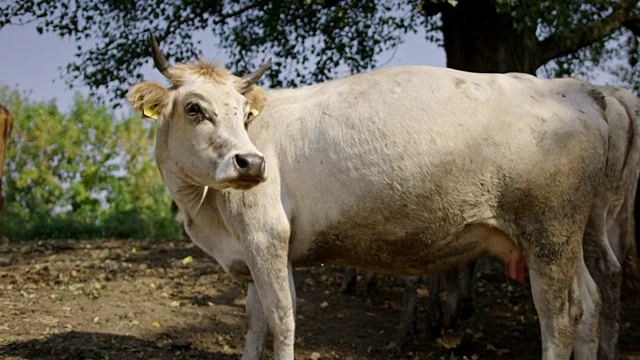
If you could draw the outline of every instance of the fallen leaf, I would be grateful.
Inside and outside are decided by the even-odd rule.
[[[131,251],[131,253],[136,254],[137,252],[137,250],[134,246]]]
[[[182,264],[184,265],[188,265],[192,263],[193,263],[193,258],[192,256],[188,256],[186,257],[182,260]]]
[[[462,338],[461,334],[457,333],[453,332],[455,333],[447,333],[443,334],[443,336],[435,340],[439,343],[439,344],[447,349],[452,349],[457,347],[461,342]]]
[[[152,326],[157,327],[158,327],[158,328],[163,326],[161,322],[160,321],[156,321],[152,323]]]

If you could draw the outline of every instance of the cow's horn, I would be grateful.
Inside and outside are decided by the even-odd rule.
[[[245,90],[256,83],[264,74],[267,71],[271,64],[272,60],[273,59],[269,58],[266,63],[261,66],[260,68],[253,72],[245,75],[242,78],[243,87],[243,91]]]
[[[172,66],[169,62],[160,51],[158,43],[153,31],[150,31],[150,38],[152,54],[155,66],[165,77],[170,78],[170,70]]]

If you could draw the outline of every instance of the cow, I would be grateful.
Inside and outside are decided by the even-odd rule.
[[[611,135],[607,116],[609,99],[588,83],[572,79],[541,80],[525,74],[480,74],[423,66],[405,66],[383,69],[294,89],[264,90],[255,84],[268,69],[270,60],[253,73],[238,78],[222,67],[203,61],[172,65],[164,58],[152,33],[151,44],[155,67],[170,81],[170,88],[151,81],[131,86],[126,99],[144,116],[157,119],[155,159],[167,188],[184,215],[189,236],[229,274],[248,281],[247,316],[249,322],[242,359],[259,359],[269,330],[272,334],[274,359],[294,359],[295,310],[293,267],[327,263],[403,275],[416,275],[448,269],[486,254],[503,260],[510,278],[522,278],[527,268],[540,325],[543,359],[591,359],[598,357],[601,308],[611,299],[600,294],[587,266],[593,256],[605,264],[597,267],[605,277],[619,280],[615,259],[606,254],[605,206],[597,202],[608,196],[607,157]]]
[[[472,316],[474,311],[472,301],[472,277],[477,261],[472,261],[440,273],[430,274],[425,276],[429,294],[427,312],[427,322],[430,338],[438,338],[444,330],[457,330],[458,320],[467,320]],[[420,277],[414,276],[409,276],[404,278],[405,285],[403,299],[403,305],[401,313],[399,327],[393,341],[389,344],[388,348],[404,345],[410,340],[415,330],[417,305],[417,288]],[[441,290],[447,295],[441,300]]]
[[[624,279],[625,288],[632,287],[631,283],[639,277],[635,251],[635,229],[634,211],[640,165],[640,100],[630,92],[621,88],[609,86],[600,86],[596,88],[604,95],[606,102],[606,118],[608,122],[610,135],[605,181],[589,223],[598,225],[588,226],[585,232],[584,245],[585,258],[588,268],[600,290],[603,303],[600,325],[601,336],[599,357],[607,359],[620,358],[617,346],[619,327],[621,287]],[[595,241],[603,231],[606,242]]]
[[[4,162],[6,152],[13,125],[13,118],[11,114],[7,108],[0,103],[0,212],[3,208],[4,204],[4,199],[2,189],[2,185]]]
[[[427,325],[430,337],[435,338],[439,337],[443,330],[456,330],[459,320],[467,320],[472,316],[474,311],[472,301],[472,276],[477,262],[473,261],[442,272],[420,276],[403,276],[404,288],[401,314],[398,330],[393,339],[388,345],[388,349],[405,346],[412,338],[416,328],[417,290],[420,280],[425,280],[429,293],[428,302]],[[350,268],[346,272],[340,287],[340,291],[345,294],[355,294],[358,286],[358,275],[355,268]],[[366,295],[373,295],[377,286],[377,275],[370,271],[366,271],[363,277]],[[445,297],[441,299],[441,292],[446,293]]]

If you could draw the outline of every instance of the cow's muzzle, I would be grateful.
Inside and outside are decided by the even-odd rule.
[[[252,182],[259,183],[265,180],[265,161],[263,156],[256,154],[249,154],[238,154],[233,157],[234,166],[238,174],[237,181],[246,182]]]

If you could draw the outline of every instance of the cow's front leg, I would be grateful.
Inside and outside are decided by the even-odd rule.
[[[268,334],[267,322],[264,315],[263,306],[255,285],[252,281],[248,287],[246,310],[246,314],[248,319],[248,329],[245,338],[245,344],[242,356],[242,360],[247,360],[260,359],[263,351],[266,338]]]
[[[291,270],[288,265],[287,256],[286,238],[276,237],[264,233],[250,235],[246,238],[245,249],[247,261],[257,293],[262,304],[263,316],[273,336],[274,360],[294,360],[294,336],[295,328],[294,317],[295,309],[292,297],[290,274]]]
[[[245,338],[245,344],[242,356],[242,360],[260,359],[264,349],[265,341],[268,335],[267,321],[264,315],[263,306],[255,285],[252,281],[248,286],[248,290],[246,310],[248,321],[248,329]],[[290,264],[288,268],[289,287],[293,306],[294,316],[296,309],[296,295],[292,268]]]

